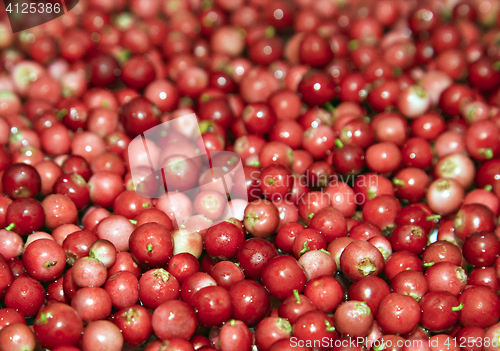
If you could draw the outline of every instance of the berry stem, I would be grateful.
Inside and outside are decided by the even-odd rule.
[[[325,330],[329,332],[335,332],[335,327],[331,325],[331,323],[327,320],[325,320],[325,324],[326,328]]]
[[[308,242],[306,240],[303,245],[303,249],[299,252],[299,256],[301,256],[309,250]]]
[[[328,101],[324,104],[324,108],[329,112],[332,113],[336,110],[335,109],[331,102],[329,101]]]
[[[484,153],[483,153],[486,159],[492,159],[493,157],[493,152],[491,148],[486,148],[485,150],[484,148]]]
[[[296,299],[296,303],[299,304],[301,303],[300,295],[298,290],[296,289],[294,289],[293,292],[293,294]]]
[[[392,182],[393,182],[394,185],[399,186],[401,187],[405,185],[405,182],[404,181],[400,179],[394,178]]]
[[[436,215],[427,216],[426,219],[428,221],[435,221],[441,219],[441,215],[435,214]]]
[[[375,192],[371,189],[368,189],[368,199],[372,199],[376,197],[377,196]]]
[[[68,110],[64,108],[62,109],[58,112],[57,111],[56,117],[61,120],[68,112]]]
[[[271,37],[275,36],[276,32],[275,28],[272,26],[270,26],[265,29],[265,37],[268,38],[273,38]]]
[[[359,46],[359,41],[357,40],[352,40],[348,42],[348,49],[351,51],[356,50]]]
[[[335,144],[336,148],[342,148],[344,146],[341,140],[339,139],[335,139]]]

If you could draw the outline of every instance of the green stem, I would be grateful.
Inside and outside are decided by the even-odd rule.
[[[301,256],[309,250],[308,242],[306,240],[303,245],[303,249],[299,252],[299,256]]]
[[[202,94],[200,98],[200,99],[202,102],[206,102],[210,101],[211,98],[209,94]]]
[[[68,110],[64,108],[60,110],[56,115],[56,116],[58,119],[62,119],[68,112]]]
[[[452,311],[454,311],[454,312],[462,310],[463,306],[463,302],[458,306],[452,307]]]
[[[357,40],[352,40],[348,42],[348,49],[351,51],[356,50],[359,46],[359,41]]]
[[[377,196],[375,192],[371,189],[368,189],[368,199],[372,199],[376,197]]]
[[[484,153],[483,153],[486,159],[492,159],[493,157],[493,152],[491,148],[486,148],[485,150],[484,148]]]
[[[336,110],[335,109],[331,102],[329,101],[328,101],[324,104],[324,108],[329,112],[332,113]]]
[[[441,219],[441,215],[435,214],[436,215],[427,216],[426,219],[428,221],[433,221]]]
[[[129,219],[129,220],[133,225],[137,225],[137,221],[132,219]]]
[[[203,10],[208,10],[212,8],[213,4],[214,3],[210,0],[203,0],[200,7]]]
[[[392,182],[393,182],[394,185],[399,186],[401,187],[405,185],[405,182],[404,181],[400,179],[394,178]]]
[[[299,304],[301,303],[300,295],[297,289],[294,289],[293,292],[293,294],[296,299],[296,303]]]
[[[54,261],[52,262],[48,262],[44,263],[44,267],[47,268],[49,268],[56,265],[58,261]]]
[[[9,231],[13,229],[14,229],[15,225],[16,227],[15,223],[10,223],[6,228],[5,226],[5,230]]]
[[[434,265],[436,263],[434,262],[427,262],[423,263],[423,266],[426,267],[430,267]]]
[[[38,325],[42,324],[46,324],[48,323],[50,318],[52,318],[52,314],[50,313],[41,313],[39,318],[35,320],[35,324]]]
[[[329,332],[335,332],[335,327],[331,325],[331,323],[327,320],[325,320],[325,326],[326,326],[325,330]]]
[[[335,139],[335,144],[336,148],[342,148],[344,146],[341,140],[339,139]]]
[[[275,36],[276,32],[275,28],[272,26],[270,26],[265,29],[265,36],[266,38],[270,38],[274,36]]]
[[[492,191],[492,185],[488,184],[484,187],[484,190],[489,192]]]

